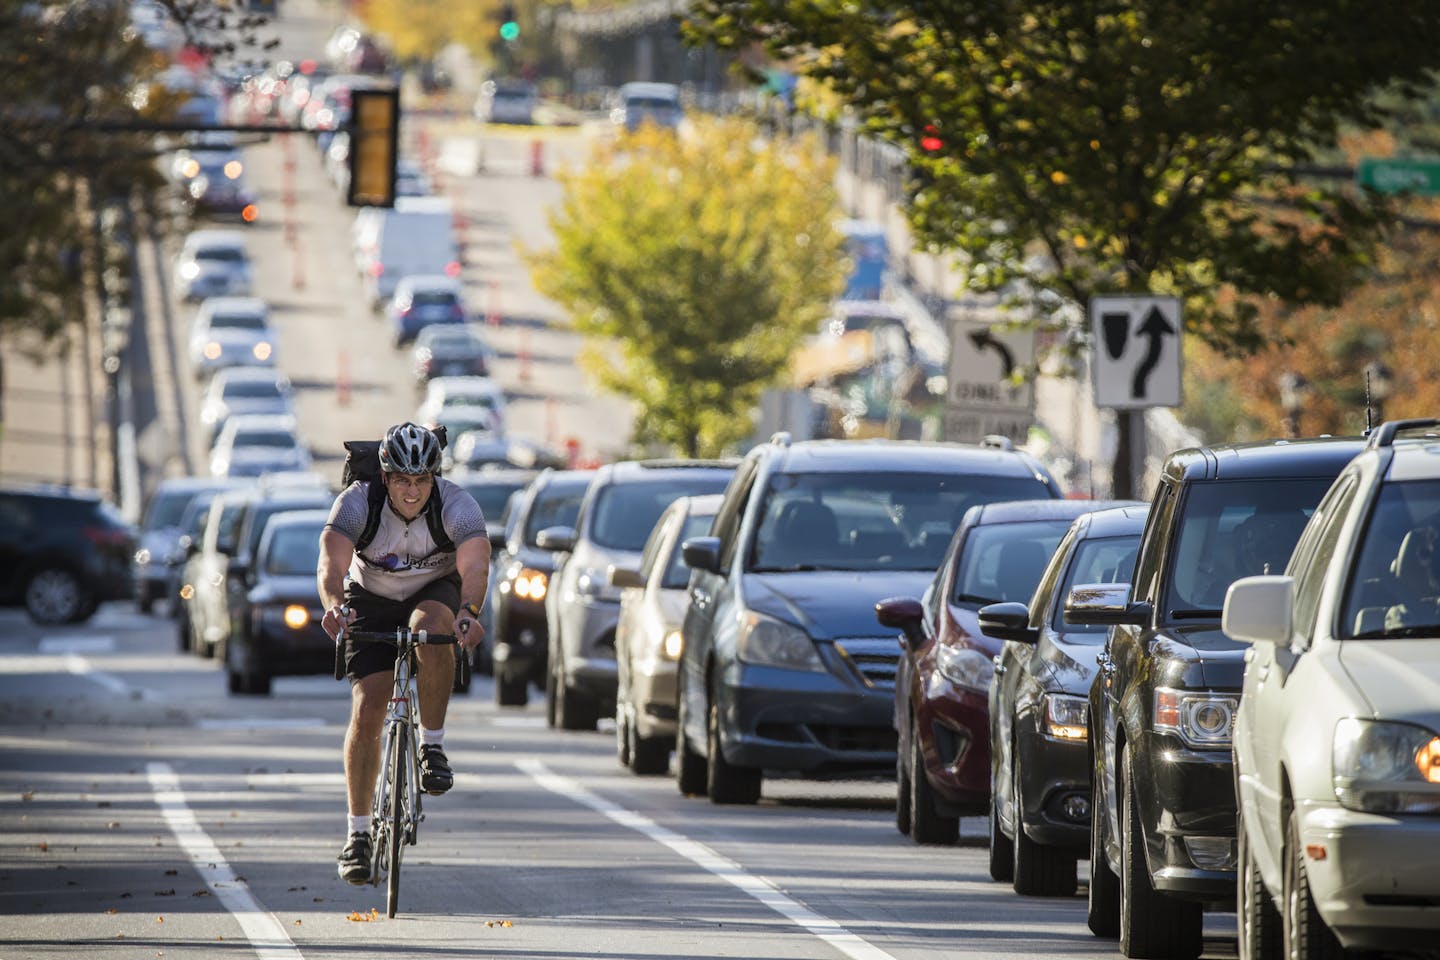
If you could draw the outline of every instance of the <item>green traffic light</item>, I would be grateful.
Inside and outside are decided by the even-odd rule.
[[[506,41],[513,41],[517,39],[520,33],[520,28],[518,23],[514,21],[508,21],[501,25],[499,33],[501,38]]]

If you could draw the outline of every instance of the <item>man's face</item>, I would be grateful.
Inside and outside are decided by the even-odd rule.
[[[432,474],[412,475],[397,473],[387,473],[383,475],[390,501],[395,511],[408,521],[416,518],[423,509],[434,488],[434,479]]]

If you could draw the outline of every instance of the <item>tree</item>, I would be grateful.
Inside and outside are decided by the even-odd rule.
[[[444,0],[368,0],[362,12],[366,25],[378,34],[383,34],[399,60],[431,60],[452,42],[460,42],[476,54],[487,58],[498,27],[499,0],[482,3],[455,3]]]
[[[799,341],[817,329],[832,298],[840,291],[844,266],[843,240],[833,225],[839,215],[831,163],[808,137],[796,142],[762,139],[754,125],[741,120],[696,120],[693,135],[680,137],[648,125],[635,134],[598,145],[586,167],[561,174],[563,199],[549,219],[557,241],[553,250],[527,253],[537,289],[566,307],[577,330],[591,340],[583,361],[604,385],[638,404],[637,441],[658,440],[689,456],[715,456],[748,435],[761,392],[783,374]]]
[[[968,289],[1005,292],[1058,327],[1095,293],[1130,292],[1177,295],[1183,299],[1187,331],[1226,351],[1248,352],[1260,346],[1259,302],[1334,305],[1364,276],[1376,249],[1380,210],[1347,188],[1305,182],[1299,171],[1333,150],[1340,129],[1381,125],[1397,105],[1415,98],[1440,64],[1440,7],[1388,0],[1358,6],[1341,0],[1219,0],[1195,5],[1162,0],[905,0],[880,5],[835,0],[697,0],[689,36],[731,47],[755,43],[841,93],[875,132],[903,146],[925,184],[908,207],[918,241],[968,258]]]

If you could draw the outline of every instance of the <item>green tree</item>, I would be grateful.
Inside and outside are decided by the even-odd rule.
[[[1190,4],[1161,0],[908,0],[861,5],[840,0],[698,0],[688,33],[730,47],[757,43],[801,73],[835,88],[875,132],[907,148],[918,184],[908,211],[919,242],[968,257],[968,288],[1007,292],[1056,326],[1095,293],[1144,292],[1182,297],[1187,331],[1226,351],[1250,352],[1264,341],[1256,316],[1260,302],[1335,305],[1369,268],[1378,238],[1377,210],[1350,189],[1306,182],[1297,171],[1334,149],[1340,129],[1377,126],[1430,82],[1440,59],[1440,7],[1388,0],[1359,5],[1343,0],[1217,0]]]
[[[637,441],[660,441],[689,456],[713,456],[729,448],[752,431],[750,416],[764,390],[782,375],[799,340],[817,329],[831,298],[840,291],[844,266],[843,240],[833,225],[840,212],[832,187],[834,167],[812,141],[766,140],[746,121],[698,119],[692,136],[678,137],[648,126],[634,135],[599,144],[585,167],[562,174],[563,199],[550,218],[557,244],[548,251],[527,253],[537,288],[567,309],[577,330],[590,339],[583,362],[604,386],[633,400],[638,407]]]

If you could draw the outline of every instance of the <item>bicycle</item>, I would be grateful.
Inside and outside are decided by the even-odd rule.
[[[393,690],[383,727],[381,763],[372,800],[371,817],[372,860],[369,883],[377,887],[384,876],[387,888],[387,917],[394,918],[398,907],[401,862],[404,846],[417,844],[419,824],[423,819],[417,735],[418,709],[415,686],[417,648],[423,644],[456,644],[457,637],[398,627],[392,632],[341,630],[336,640],[335,679],[345,677],[345,653],[348,641],[388,642],[397,645]],[[468,670],[468,657],[457,657],[457,670]]]

